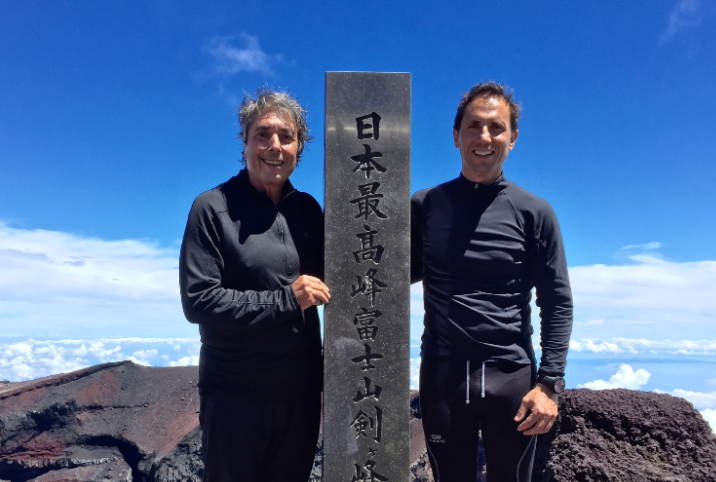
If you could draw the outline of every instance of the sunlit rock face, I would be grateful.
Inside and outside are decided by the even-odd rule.
[[[198,374],[197,367],[154,368],[121,362],[96,366],[70,373],[0,387],[0,481],[23,482],[103,481],[166,482],[201,481],[203,466],[200,457],[199,399],[196,385]],[[618,389],[599,391],[567,390],[560,398],[560,415],[551,432],[539,439],[533,482],[649,481],[692,482],[716,482],[716,440],[708,425],[688,401],[667,395]],[[418,394],[411,395],[410,452],[412,481],[417,482],[433,481],[426,454]],[[321,481],[321,443],[310,482]],[[487,468],[483,467],[477,481],[484,481]]]

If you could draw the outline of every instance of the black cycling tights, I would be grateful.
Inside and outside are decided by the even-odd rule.
[[[522,399],[534,385],[534,367],[490,362],[482,363],[450,360],[438,358],[423,358],[420,371],[420,401],[424,433],[435,482],[475,482],[477,475],[478,441],[481,429],[485,456],[487,478],[489,482],[530,482],[536,437],[526,436],[517,430],[518,424],[514,420]]]

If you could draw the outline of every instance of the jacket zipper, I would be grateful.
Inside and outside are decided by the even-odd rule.
[[[467,360],[466,365],[466,404],[470,404],[469,394],[470,386],[470,362],[471,361]]]

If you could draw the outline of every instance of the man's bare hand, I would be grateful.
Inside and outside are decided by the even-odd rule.
[[[330,298],[330,292],[327,286],[318,278],[306,275],[302,275],[291,284],[302,311],[312,306],[319,306],[329,302]]]
[[[522,400],[521,404],[515,417],[515,422],[521,422],[517,429],[527,435],[535,435],[547,433],[551,428],[558,414],[557,395],[552,392],[549,388],[538,383]]]

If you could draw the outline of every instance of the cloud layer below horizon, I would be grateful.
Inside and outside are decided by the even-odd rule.
[[[178,294],[177,248],[163,248],[147,240],[106,240],[62,232],[14,228],[0,221],[0,315],[5,343],[0,343],[0,377],[17,381],[76,369],[94,364],[125,359],[156,366],[197,364],[199,345],[196,327],[186,322],[181,311]],[[629,256],[629,264],[613,266],[601,265],[571,267],[570,272],[575,302],[575,326],[570,349],[573,354],[627,354],[716,355],[716,340],[710,340],[716,307],[711,301],[712,293],[716,292],[716,260],[681,263],[661,259],[654,251],[659,243],[650,243],[644,254]],[[648,380],[648,371],[623,367],[611,379],[590,381],[589,388],[640,387]],[[418,284],[411,287],[411,328],[413,340],[419,339],[422,329],[422,286]],[[716,395],[682,390],[677,396],[699,401],[704,417],[714,417]],[[411,377],[417,385],[418,360],[411,362]]]
[[[150,366],[177,366],[198,365],[200,342],[197,338],[104,338],[102,339],[74,339],[40,341],[31,339],[0,344],[0,380],[23,381],[61,373],[65,373],[89,366],[110,362],[129,360],[139,364]],[[621,388],[642,390],[652,375],[643,368],[634,369],[629,364],[622,364],[616,373],[607,380],[599,379],[577,386],[583,388],[597,390]],[[699,392],[681,389],[675,389],[668,392],[656,391],[683,398],[690,402],[716,430],[716,392]],[[419,381],[420,358],[413,358],[410,362],[410,371],[411,387],[417,390]]]
[[[197,331],[183,320],[178,295],[178,249],[161,247],[147,240],[122,240],[110,241],[55,231],[19,229],[0,222],[0,317],[6,323],[4,334],[40,338],[53,337],[60,338],[122,336],[157,337],[190,336]],[[681,340],[687,328],[691,340],[707,339],[713,334],[712,323],[716,316],[716,306],[711,299],[716,290],[716,260],[680,263],[664,260],[650,250],[645,254],[629,256],[629,264],[580,266],[569,268],[575,303],[574,338],[597,340],[620,338],[639,340],[647,331],[651,340]],[[422,285],[411,286],[411,322],[414,340],[418,338],[422,328]]]

